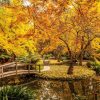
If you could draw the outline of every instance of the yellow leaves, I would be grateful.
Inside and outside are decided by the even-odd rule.
[[[0,46],[4,49],[9,53],[13,53],[17,56],[26,55],[28,55],[29,52],[27,51],[26,47],[29,48],[29,49],[33,54],[36,50],[35,45],[35,41],[30,38],[32,36],[26,37],[23,36],[29,34],[29,32],[28,31],[34,28],[32,27],[34,26],[30,25],[29,20],[30,22],[29,16],[27,16],[27,10],[25,10],[23,11],[22,7],[19,6],[18,0],[14,0],[13,3],[16,5],[18,5],[17,9],[14,5],[14,7],[9,6],[11,7],[4,7],[0,8]]]
[[[95,38],[92,42],[92,47],[97,50],[100,50],[100,38]]]
[[[99,13],[100,15],[100,2],[98,0],[97,5],[97,10]]]
[[[0,42],[1,40],[0,45],[1,47],[5,45],[4,44],[8,43],[7,42],[5,37],[0,33]]]
[[[21,25],[15,25],[18,27],[14,29],[16,30],[14,30],[17,35],[19,36],[23,36],[28,33],[26,32],[31,28],[28,24],[18,23]]]
[[[28,55],[27,47],[34,55],[34,53],[36,50],[35,46],[35,42],[32,40],[24,38],[19,38],[19,39],[14,41],[14,45],[15,47],[14,51],[16,54],[17,55]],[[21,53],[20,51],[21,49]]]
[[[65,13],[64,12],[61,16],[61,21],[64,22],[66,21],[67,14]]]
[[[22,0],[12,0],[12,3],[11,4],[15,6],[23,5],[22,4]]]
[[[31,52],[34,53],[36,50],[36,41],[37,43],[40,39],[43,43],[47,42],[47,40],[50,40],[50,43],[47,44],[44,49],[44,52],[52,51],[60,45],[64,47],[64,51],[66,49],[65,46],[65,44],[59,40],[60,35],[62,34],[63,38],[68,44],[72,51],[79,51],[81,46],[80,40],[81,35],[83,36],[85,34],[84,29],[85,28],[91,29],[91,25],[92,26],[94,30],[94,26],[97,26],[94,24],[95,20],[93,23],[89,23],[91,22],[89,18],[95,17],[97,8],[98,6],[98,11],[100,10],[99,5],[100,7],[100,3],[94,3],[92,7],[89,6],[91,5],[87,3],[86,0],[80,2],[80,0],[76,1],[81,3],[80,4],[80,5],[74,3],[70,0],[69,5],[68,5],[67,1],[69,0],[60,0],[53,2],[55,1],[48,1],[43,4],[40,2],[40,5],[38,1],[40,1],[42,0],[32,0],[35,4],[36,8],[32,6],[27,9],[27,6],[26,8],[21,4],[23,3],[22,0],[13,0],[13,1],[12,5],[8,7],[4,7],[0,8],[0,45],[5,49],[9,51],[13,52],[17,55],[24,54],[22,55],[27,55],[28,51],[27,53],[26,47],[28,47]],[[36,11],[39,7],[38,8],[39,4],[41,7],[39,8],[46,10],[41,13]],[[92,45],[94,45],[94,47],[99,49],[99,46],[95,45],[95,44],[99,40],[96,40],[95,43]],[[98,32],[95,32],[91,30],[93,34]],[[84,32],[82,32],[78,33],[80,30]],[[78,37],[80,38],[77,38],[77,32],[78,34]],[[46,6],[47,6],[47,8],[43,7]],[[34,32],[34,28],[36,28],[35,30]],[[91,9],[88,8],[90,7]],[[33,15],[34,12],[34,17]],[[35,20],[34,22],[32,21]],[[84,20],[85,18],[85,22]],[[86,22],[87,20],[87,24]],[[35,23],[35,27],[34,25]]]

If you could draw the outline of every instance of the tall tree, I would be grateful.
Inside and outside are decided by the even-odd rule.
[[[12,2],[14,3],[10,5],[6,5],[6,4],[1,6],[0,9],[0,47],[1,47],[9,53],[13,53],[17,56],[23,55],[27,55],[28,53],[26,49],[27,46],[34,54],[35,49],[36,51],[35,45],[35,41],[34,41],[32,36],[29,34],[32,34],[31,31],[33,28],[33,27],[30,23],[30,18],[29,14],[27,14],[28,12],[24,6],[23,7],[21,1],[20,3],[18,2],[19,3]]]

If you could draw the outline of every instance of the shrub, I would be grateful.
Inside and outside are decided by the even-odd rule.
[[[9,86],[3,86],[5,87],[1,87],[0,90],[0,100],[35,100],[35,98],[33,94],[33,91],[32,91],[26,87],[21,88],[23,87],[21,87]]]
[[[48,59],[53,56],[52,55],[52,54],[45,54],[44,57],[44,59]]]
[[[40,60],[40,56],[36,54],[33,55],[33,54],[26,56],[22,57],[24,56],[18,57],[16,59],[17,61],[26,63],[30,63],[35,64]]]
[[[38,61],[39,63],[40,57],[39,55],[34,55],[32,56],[31,57],[31,63],[36,64]]]
[[[0,62],[3,63],[7,62],[11,57],[10,55],[6,54],[4,54],[4,53],[0,55]]]
[[[91,62],[87,62],[87,64],[86,64],[88,68],[91,68]]]
[[[94,62],[88,62],[87,65],[88,67],[93,69],[95,71],[97,72],[95,73],[100,75],[100,63],[96,58]]]
[[[95,62],[93,63],[92,64],[92,68],[95,72],[96,70],[96,73],[100,75],[100,64],[99,64]]]

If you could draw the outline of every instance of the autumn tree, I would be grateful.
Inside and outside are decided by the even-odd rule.
[[[12,53],[16,55],[17,56],[19,56],[24,55],[22,56],[28,55],[28,52],[26,48],[29,48],[32,53],[36,50],[35,45],[35,41],[34,41],[32,36],[30,35],[31,33],[32,35],[31,30],[34,29],[30,22],[30,16],[28,13],[27,15],[28,11],[22,4],[22,2],[16,2],[19,0],[14,0],[12,4],[6,5],[6,4],[1,6],[0,9],[0,47],[7,51],[7,53],[12,54]]]
[[[34,52],[34,51],[37,46],[38,52],[42,54],[46,52],[49,52],[55,50],[58,46],[63,47],[66,52],[68,52],[68,54],[70,58],[70,63],[69,67],[68,74],[72,74],[73,72],[74,64],[75,60],[79,60],[79,65],[82,65],[82,63],[84,52],[90,48],[92,44],[91,44],[94,39],[98,36],[100,30],[99,29],[100,24],[99,21],[99,14],[100,16],[99,7],[100,3],[95,0],[88,0],[90,1],[84,0],[34,0],[14,0],[12,6],[10,6],[6,5],[5,7],[1,9],[2,14],[0,16],[1,17],[0,24],[1,28],[0,30],[1,34],[0,34],[2,38],[0,38],[1,43],[0,46],[8,51],[12,51],[13,52],[17,55],[24,54],[22,55],[27,55],[27,51],[26,48],[27,46],[30,50],[30,51]],[[3,21],[3,18],[7,16],[8,13],[8,17]],[[3,17],[1,16],[4,15]],[[4,23],[6,22],[7,24]]]
[[[55,44],[59,43],[61,41],[63,42],[65,49],[66,47],[70,57],[70,65],[68,73],[71,74],[73,73],[73,68],[75,59],[78,59],[79,61],[79,65],[82,65],[83,56],[85,51],[90,47],[91,43],[96,37],[99,33],[98,27],[100,26],[99,24],[98,3],[97,1],[88,1],[84,0],[82,1],[78,0],[74,1],[66,1],[62,0],[62,2],[58,1],[55,1],[55,2],[47,0],[48,1],[41,2],[43,3],[39,2],[34,6],[38,7],[34,10],[36,11],[34,14],[36,19],[35,20],[36,27],[38,30],[39,34],[42,34],[41,37],[42,35],[41,39],[47,39],[51,41],[47,47],[49,48],[51,45],[53,49],[54,45],[56,47],[52,41],[55,41]],[[48,49],[46,50],[48,51]]]

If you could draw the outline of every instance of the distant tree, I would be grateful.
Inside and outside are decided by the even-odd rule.
[[[98,3],[97,1],[91,1],[93,0],[87,1],[85,0],[67,1],[62,0],[62,2],[58,1],[50,1],[36,2],[34,9],[34,15],[36,32],[37,32],[36,36],[37,38],[41,38],[41,40],[46,41],[48,38],[50,41],[50,43],[42,48],[42,51],[47,51],[47,52],[54,49],[59,45],[57,44],[63,45],[65,49],[66,48],[68,53],[70,57],[70,66],[68,72],[68,74],[72,74],[73,72],[74,61],[75,63],[77,59],[78,61],[79,59],[79,65],[82,65],[83,57],[84,53],[91,45],[92,41],[96,38],[99,33],[100,30],[98,29],[100,25],[99,20],[99,16]],[[37,35],[38,33],[38,37]],[[34,2],[33,3],[34,5]]]

